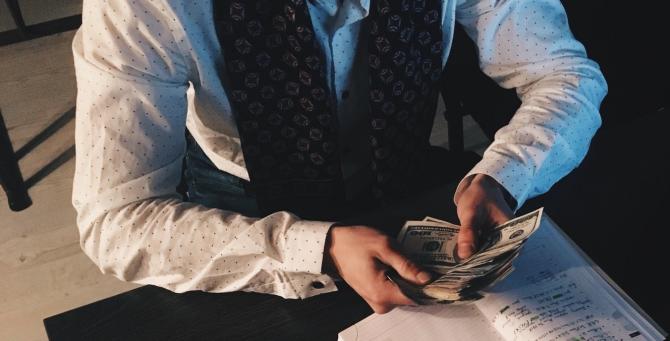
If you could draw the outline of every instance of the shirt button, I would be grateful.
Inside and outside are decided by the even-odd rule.
[[[318,281],[315,281],[311,283],[312,287],[315,289],[321,289],[325,287],[325,286],[322,282]]]
[[[348,90],[344,90],[342,93],[341,97],[346,100],[349,96],[349,92]]]

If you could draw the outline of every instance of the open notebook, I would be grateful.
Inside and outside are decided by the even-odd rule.
[[[384,315],[374,314],[341,332],[338,340],[350,341],[376,340],[380,341],[407,340],[415,341],[430,340],[651,340],[664,340],[667,334],[657,325],[595,264],[577,247],[545,213],[540,229],[528,240],[515,264],[515,271],[507,278],[489,290],[483,299],[467,305],[439,305],[397,308]]]

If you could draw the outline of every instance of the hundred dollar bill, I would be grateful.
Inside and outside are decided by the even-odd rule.
[[[397,239],[401,248],[409,258],[421,265],[435,270],[445,267],[451,267],[459,263],[460,259],[457,254],[457,238],[460,227],[456,225],[444,222],[418,221],[408,221],[403,227],[399,234]]]
[[[437,271],[442,272],[462,262],[457,253],[457,238],[460,226],[431,217],[427,217],[422,221],[408,221],[398,235],[398,243],[410,258],[422,265]],[[539,226],[541,220],[542,208],[511,220],[492,229],[490,233],[483,236],[483,242],[479,251],[464,263],[470,264],[484,263],[497,256],[519,247]]]
[[[486,234],[482,246],[479,256],[489,253],[495,253],[496,250],[503,250],[511,248],[523,242],[535,232],[540,225],[543,209],[543,207],[529,213],[511,220],[494,228],[490,233]]]

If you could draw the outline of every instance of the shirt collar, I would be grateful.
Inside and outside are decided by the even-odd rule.
[[[370,0],[311,0],[312,3],[323,10],[331,16],[336,15],[339,9],[344,5],[348,5],[352,6],[357,7],[362,11],[362,16],[365,17],[367,16],[369,12]]]

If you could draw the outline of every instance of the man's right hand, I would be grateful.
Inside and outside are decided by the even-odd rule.
[[[332,266],[339,274],[370,306],[377,313],[383,314],[400,305],[416,305],[413,301],[406,297],[394,283],[387,279],[385,273],[387,269],[392,268],[401,276],[408,281],[419,285],[427,283],[431,278],[430,273],[421,269],[398,251],[392,239],[375,229],[364,226],[335,226],[330,229],[324,254],[324,260],[326,266]]]

